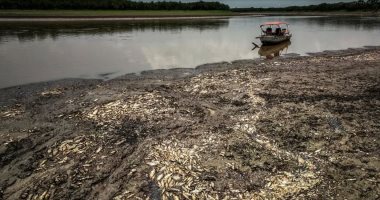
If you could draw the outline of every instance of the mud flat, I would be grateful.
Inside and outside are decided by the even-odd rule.
[[[325,52],[306,57],[281,58],[273,60],[246,60],[205,65],[192,69],[158,70],[143,73],[139,76],[128,75],[104,82],[100,80],[66,80],[0,89],[0,199],[328,199],[380,199],[380,49],[376,47],[363,48],[332,52]]]

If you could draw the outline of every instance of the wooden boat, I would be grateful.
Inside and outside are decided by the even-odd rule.
[[[258,38],[259,38],[263,45],[271,45],[280,43],[291,39],[292,35],[289,31],[289,24],[285,22],[267,22],[261,25],[260,24],[261,31],[262,29],[261,36],[257,37]]]

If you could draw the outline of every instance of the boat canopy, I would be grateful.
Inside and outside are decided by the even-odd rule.
[[[267,22],[261,25],[262,26],[278,25],[280,25],[284,24],[288,25],[289,24],[285,22],[281,22],[277,21],[279,22]]]

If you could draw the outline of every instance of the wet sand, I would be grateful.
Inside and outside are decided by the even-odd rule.
[[[229,63],[206,64],[195,69],[158,70],[145,72],[139,76],[130,74],[109,81],[76,79],[34,84],[0,90],[0,199],[218,199],[379,199],[380,189],[380,47],[318,53],[308,57],[279,58],[271,60],[242,60]]]

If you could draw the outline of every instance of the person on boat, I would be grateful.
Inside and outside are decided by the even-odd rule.
[[[288,31],[286,28],[283,28],[282,31],[282,35],[284,35],[289,32]]]
[[[272,35],[272,28],[270,27],[268,27],[265,32],[267,36],[268,35]]]
[[[283,35],[282,34],[281,28],[276,28],[275,33],[275,35],[279,36]]]

